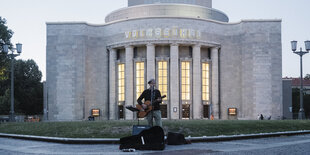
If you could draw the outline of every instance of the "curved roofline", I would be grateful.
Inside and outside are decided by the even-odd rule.
[[[173,6],[175,5],[180,6],[184,6],[195,7],[205,9],[207,9],[217,12],[226,16],[229,22],[229,18],[227,14],[220,10],[208,7],[196,5],[188,4],[172,3],[159,3],[157,4],[148,4],[138,5],[126,7],[121,8],[111,12],[112,13],[107,14],[105,18],[105,22],[107,20],[107,16],[108,17],[115,13],[129,9],[136,8],[144,7],[149,6]],[[135,19],[135,17],[134,17],[130,19]],[[148,16],[151,17],[153,16]],[[177,16],[180,17],[182,16]],[[113,22],[115,21],[110,21]],[[167,17],[169,17],[168,15]]]
[[[101,24],[94,24],[81,21],[79,22],[46,22],[47,25],[51,25],[72,24],[85,24],[85,25],[97,27],[111,25],[116,23],[129,21],[136,20],[146,19],[153,18],[173,18],[186,19],[199,20],[204,21],[211,22],[219,24],[228,25],[233,25],[240,24],[244,22],[282,22],[282,19],[245,19],[235,22],[227,23],[229,22],[222,22],[214,20],[208,19],[193,18],[187,17],[168,17],[166,16],[162,17],[156,16],[158,17],[149,17],[135,18],[120,20],[115,21],[107,23]]]
[[[214,10],[224,14],[227,16],[228,15],[224,13],[224,12],[217,9],[212,8],[198,5],[189,4],[173,3],[159,3],[155,4],[147,4],[137,5],[126,7],[121,8],[113,11],[106,15],[106,16],[110,16],[109,15],[119,11],[124,10],[130,8],[140,7],[145,6],[150,6],[154,5],[152,6],[158,5],[156,6],[161,5],[178,5],[191,6],[205,8],[213,9]]]

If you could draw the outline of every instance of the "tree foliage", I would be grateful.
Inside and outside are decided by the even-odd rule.
[[[37,65],[33,60],[29,60],[25,61],[21,60],[17,60],[15,64],[15,73],[16,73],[14,77],[16,82],[15,83],[15,92],[16,104],[18,111],[17,112],[23,113],[29,115],[37,114],[42,113],[43,105],[43,86],[41,82],[42,74]]]
[[[0,114],[7,114],[9,113],[10,105],[9,107],[10,97],[10,91],[8,88],[9,70],[8,72],[9,64],[9,58],[4,54],[0,54]],[[5,44],[11,44],[10,40],[13,34],[12,30],[8,29],[8,28],[6,25],[6,20],[0,16],[0,52],[2,52],[2,46]]]
[[[306,77],[305,75],[304,79],[309,80],[310,80],[310,74],[306,74]]]
[[[292,91],[292,102],[294,118],[296,119],[298,118],[298,114],[300,107],[300,89],[298,88],[293,88]],[[306,116],[309,120],[310,116],[310,94],[308,94],[304,93],[303,96],[303,106],[305,113]]]
[[[10,40],[13,34],[13,31],[9,29],[8,28],[6,25],[6,19],[5,19],[0,16],[0,51],[2,51],[2,46],[5,44],[11,45],[11,44]],[[4,75],[6,71],[5,68],[7,68],[9,63],[9,60],[7,56],[8,55],[0,54],[0,80],[4,78],[5,75]]]
[[[16,113],[29,115],[40,114],[42,113],[43,105],[43,85],[41,82],[42,74],[37,65],[33,60],[26,60],[28,61],[20,60],[16,60],[14,67],[14,97],[15,101],[14,104],[14,108]],[[7,78],[9,79],[4,80],[0,80],[3,86],[0,88],[2,92],[0,96],[0,114],[8,114],[10,105],[10,85],[11,77]]]
[[[8,27],[6,25],[6,19],[5,19],[0,16],[0,50],[2,53],[2,47],[4,44],[8,44],[11,45],[11,44],[10,40],[13,34],[12,30],[8,29]],[[0,54],[0,80],[7,80],[8,78],[8,70],[7,70],[9,67],[9,60],[8,56],[4,54]],[[3,93],[6,91],[0,90],[0,96],[4,94]],[[0,89],[3,88],[3,83],[0,82]]]
[[[43,107],[43,85],[41,82],[42,74],[37,65],[33,60],[15,60],[14,71],[14,110],[16,113],[29,115],[38,114],[42,113]],[[0,110],[0,114],[9,114],[10,108],[10,100],[11,102],[10,95],[11,84],[10,67],[10,63],[11,59],[5,54],[0,54]],[[2,44],[9,44],[12,48],[10,40],[13,34],[13,33],[6,25],[6,20],[0,17],[0,50],[2,51]]]
[[[0,15],[0,41],[1,49],[3,44],[7,44],[11,45],[11,44],[10,40],[13,34],[13,31],[9,29],[8,28],[6,25],[6,19],[1,17]]]

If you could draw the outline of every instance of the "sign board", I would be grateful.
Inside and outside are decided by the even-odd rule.
[[[125,32],[125,37],[126,39],[130,39],[155,38],[173,38],[192,39],[200,39],[201,37],[201,32],[198,30],[183,28],[171,27],[173,28],[155,28],[139,29],[128,31]]]
[[[91,115],[94,117],[96,117],[100,116],[100,110],[98,109],[92,109],[91,111]]]
[[[237,115],[237,108],[228,108],[228,115],[234,116]]]

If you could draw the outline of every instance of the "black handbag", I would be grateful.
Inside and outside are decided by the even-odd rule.
[[[167,144],[170,145],[178,145],[187,144],[190,143],[186,141],[184,135],[180,133],[178,133],[168,132],[167,140]]]

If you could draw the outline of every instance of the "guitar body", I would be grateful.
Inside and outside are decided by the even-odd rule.
[[[147,116],[148,113],[152,110],[152,106],[151,101],[145,101],[144,104],[148,106],[147,107],[146,109],[143,109],[142,105],[138,104],[137,103],[136,107],[139,111],[137,115],[138,115],[138,118],[145,118],[143,117]],[[164,98],[167,96],[165,95],[164,95],[159,98]]]
[[[139,111],[138,114],[138,118],[143,118],[152,110],[152,106],[150,101],[146,101],[143,103],[147,105],[147,108],[145,109],[143,109],[142,105],[138,104],[137,103],[136,107]]]

